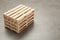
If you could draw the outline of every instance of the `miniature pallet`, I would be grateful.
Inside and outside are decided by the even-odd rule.
[[[34,23],[34,9],[31,8],[27,6],[23,5],[20,5],[12,9],[7,12],[6,12],[3,14],[4,18],[5,27],[9,28],[9,29],[14,31],[18,33],[19,33],[29,26],[33,21]]]

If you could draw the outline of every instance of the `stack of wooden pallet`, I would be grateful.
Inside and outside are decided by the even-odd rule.
[[[4,16],[4,20],[5,26],[6,27],[18,33],[19,33],[24,30],[24,29],[28,27],[28,25],[30,25],[33,21],[34,23],[34,9],[33,9],[30,7],[24,5],[20,5],[12,9],[7,12],[5,12],[3,16]]]

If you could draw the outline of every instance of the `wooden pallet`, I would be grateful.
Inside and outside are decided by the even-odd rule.
[[[6,12],[3,14],[4,18],[5,27],[6,27],[18,33],[19,33],[29,26],[29,24],[32,24],[30,23],[34,21],[34,9],[32,9],[32,8],[21,4],[21,5],[18,6],[12,9],[7,12]]]

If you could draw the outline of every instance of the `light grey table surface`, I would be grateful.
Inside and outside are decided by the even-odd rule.
[[[60,40],[60,0],[0,0],[0,40]],[[21,33],[19,34],[17,34],[14,32],[4,28],[3,14],[5,12],[19,5],[19,4],[23,4],[31,7],[35,9],[35,15],[34,24],[31,25]]]

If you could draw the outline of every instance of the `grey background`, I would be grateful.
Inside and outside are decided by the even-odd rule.
[[[0,40],[60,40],[60,0],[0,0]],[[5,12],[19,5],[19,4],[23,4],[29,6],[33,8],[35,8],[35,17],[34,21],[35,19],[34,24],[31,25],[21,33],[19,34],[17,34],[14,32],[4,28],[3,14]]]

